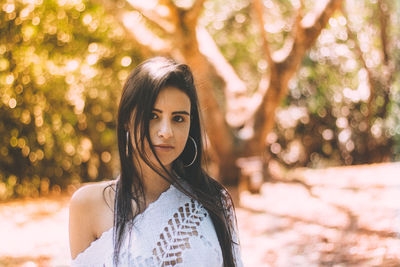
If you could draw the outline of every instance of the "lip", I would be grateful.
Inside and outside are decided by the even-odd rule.
[[[154,148],[158,150],[165,151],[166,151],[174,149],[174,146],[166,144],[160,144],[158,145],[154,145]]]

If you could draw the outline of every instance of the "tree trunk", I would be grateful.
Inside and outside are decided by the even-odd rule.
[[[254,137],[245,144],[246,156],[262,155],[265,149],[265,140],[267,135],[273,128],[275,124],[275,112],[287,94],[288,83],[297,70],[307,50],[314,44],[322,29],[323,29],[334,12],[340,8],[342,4],[342,0],[333,0],[327,1],[325,7],[318,12],[315,12],[307,17],[301,17],[299,9],[295,22],[294,30],[292,32],[293,44],[291,49],[284,58],[277,58],[270,50],[264,26],[265,24],[264,20],[263,5],[261,0],[254,0],[254,7],[262,35],[265,54],[265,57],[269,65],[270,71],[270,82],[262,101],[254,116]]]
[[[222,79],[228,87],[234,87],[243,93],[243,83],[237,87],[230,82],[231,77],[239,80],[232,71],[216,71],[204,55],[200,52],[199,41],[196,36],[198,18],[205,0],[196,0],[190,9],[179,8],[171,1],[160,1],[161,4],[169,9],[168,18],[162,17],[153,10],[144,10],[139,6],[132,7],[142,13],[144,17],[158,27],[168,38],[164,40],[153,38],[158,45],[141,42],[141,36],[136,33],[135,29],[140,24],[140,20],[136,25],[123,23],[121,11],[117,17],[132,36],[144,47],[158,53],[167,53],[184,61],[190,66],[194,74],[208,137],[218,159],[220,181],[226,184],[237,184],[239,175],[239,169],[236,164],[237,157],[262,156],[265,150],[265,138],[272,129],[275,122],[275,111],[287,93],[288,82],[296,71],[306,51],[311,47],[332,14],[341,4],[342,0],[329,0],[323,9],[312,12],[303,18],[298,14],[294,31],[292,48],[284,59],[274,60],[274,55],[270,52],[264,28],[263,11],[263,6],[260,0],[254,0],[255,10],[257,12],[261,30],[263,35],[265,56],[270,67],[270,77],[263,77],[270,80],[268,90],[261,88],[265,93],[259,106],[255,112],[254,117],[254,137],[245,143],[234,137],[233,132],[225,120],[225,113],[217,101],[214,88],[213,79],[219,75],[231,75]],[[110,7],[120,10],[115,1],[107,0],[96,0],[105,3]],[[219,68],[213,60],[214,67]],[[135,4],[129,1],[130,5]]]
[[[212,148],[216,155],[219,167],[218,176],[220,181],[225,184],[236,184],[239,174],[239,170],[235,163],[237,155],[234,144],[234,138],[231,130],[226,122],[223,110],[218,103],[215,94],[213,78],[217,76],[215,72],[213,74],[209,63],[204,55],[200,52],[197,39],[196,28],[196,24],[191,24],[192,20],[188,22],[181,18],[181,22],[184,27],[179,28],[176,40],[176,46],[179,46],[182,54],[186,62],[191,68],[195,77],[195,81],[199,97],[202,113],[204,117],[204,123],[206,132],[211,143]]]

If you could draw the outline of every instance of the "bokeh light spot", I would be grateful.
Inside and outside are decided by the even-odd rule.
[[[121,65],[124,67],[126,67],[130,65],[132,61],[131,57],[127,56],[124,56],[121,60]]]
[[[101,160],[106,163],[110,162],[111,158],[111,154],[107,151],[105,151],[101,153]]]
[[[4,4],[3,7],[3,11],[5,11],[7,13],[12,13],[15,9],[15,5],[12,3],[6,3],[8,4]]]
[[[16,107],[17,103],[16,99],[15,98],[11,98],[9,101],[9,103],[8,103],[10,108],[12,108],[12,109]]]

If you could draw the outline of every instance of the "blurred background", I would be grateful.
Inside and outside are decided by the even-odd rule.
[[[399,266],[400,184],[399,171],[400,145],[400,3],[396,0],[240,0],[234,1],[214,0],[1,0],[0,8],[0,266],[67,266],[69,262],[67,223],[69,196],[84,183],[113,179],[120,173],[115,129],[118,103],[124,81],[135,66],[149,57],[163,55],[188,64],[194,73],[200,99],[207,139],[208,171],[231,190],[236,202],[245,266]]]

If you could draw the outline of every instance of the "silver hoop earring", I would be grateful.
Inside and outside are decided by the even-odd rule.
[[[185,168],[191,166],[195,161],[197,157],[198,152],[197,147],[197,145],[194,139],[190,136],[189,135],[190,141],[191,139],[194,144],[195,151],[195,155],[193,159],[190,163],[191,164],[185,165],[182,166],[185,167]]]
[[[126,156],[129,157],[129,145],[128,147],[129,141],[129,131],[127,131],[126,134],[126,150],[125,148],[126,152]]]

